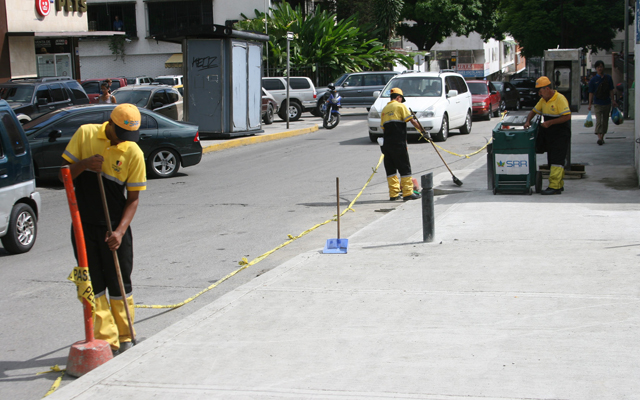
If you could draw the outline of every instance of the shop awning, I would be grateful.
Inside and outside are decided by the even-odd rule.
[[[52,32],[7,32],[7,36],[24,36],[47,37],[67,37],[90,38],[100,38],[114,36],[123,36],[127,33],[120,31],[58,31]]]
[[[182,53],[177,53],[170,56],[165,63],[165,68],[181,68],[183,64],[183,57]]]

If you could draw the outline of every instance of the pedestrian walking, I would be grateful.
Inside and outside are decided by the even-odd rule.
[[[591,111],[593,105],[596,121],[595,134],[598,136],[597,145],[604,145],[604,137],[608,130],[608,121],[612,105],[617,107],[617,103],[614,97],[614,84],[611,76],[604,73],[604,62],[600,60],[595,62],[596,74],[589,82],[589,99],[588,110]]]
[[[398,88],[392,88],[390,92],[390,97],[391,101],[383,108],[381,115],[381,125],[383,132],[383,142],[381,146],[382,153],[385,155],[384,160],[384,165],[387,176],[390,200],[393,201],[399,199],[401,194],[404,201],[418,199],[421,197],[419,193],[414,193],[411,168],[407,145],[407,130],[406,126],[407,122],[411,122],[418,131],[422,130],[419,124],[407,107],[403,104],[405,101],[402,90]],[[423,131],[423,133],[427,138],[429,134]],[[401,174],[398,180],[397,173]]]
[[[102,104],[106,103],[109,104],[113,104],[117,103],[115,96],[111,95],[108,86],[109,85],[105,82],[101,84],[101,90],[102,94],[99,96],[99,100],[98,102]]]
[[[139,202],[139,192],[146,189],[146,173],[143,153],[138,144],[141,115],[137,107],[131,104],[120,104],[112,112],[109,121],[102,124],[83,124],[72,137],[63,154],[63,165],[70,165],[71,176],[74,181],[77,200],[83,228],[90,275],[95,295],[94,331],[96,338],[107,341],[115,355],[132,347],[132,334],[128,322],[125,307],[128,307],[133,320],[134,313],[131,278],[133,263],[132,234],[130,224],[135,215]],[[113,231],[109,236],[97,174],[102,178]],[[117,251],[125,293],[121,293],[112,251]],[[72,243],[75,251],[75,241],[72,234]]]
[[[527,117],[524,128],[529,129],[531,120],[536,114],[544,116],[544,121],[540,126],[538,130],[538,135],[543,137],[545,147],[547,155],[548,164],[550,168],[549,181],[549,187],[541,192],[542,195],[546,195],[561,194],[564,189],[564,165],[571,138],[571,113],[568,101],[561,93],[551,88],[551,83],[547,76],[542,76],[536,82],[535,86],[541,98],[537,104],[530,112]]]

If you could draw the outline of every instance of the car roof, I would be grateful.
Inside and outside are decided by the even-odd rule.
[[[483,80],[467,80],[467,82],[482,83],[487,83],[491,81]]]
[[[174,87],[172,86],[159,84],[161,85],[155,84],[151,85],[147,84],[148,85],[127,85],[116,90],[119,91],[128,91],[135,90],[152,91],[158,89],[165,89],[169,88],[170,89]]]
[[[170,78],[183,77],[183,75],[161,75],[163,76],[158,76],[154,79],[163,78]]]
[[[454,72],[450,72],[446,71],[448,72],[419,72],[407,74],[399,74],[392,79],[405,79],[419,77],[439,77],[447,75],[448,76],[453,75],[463,77],[459,74]]]

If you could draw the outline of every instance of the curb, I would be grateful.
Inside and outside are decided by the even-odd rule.
[[[247,145],[271,141],[306,134],[319,130],[318,125],[314,125],[313,127],[291,130],[283,132],[271,134],[241,138],[217,144],[209,145],[203,148],[203,154],[205,153],[223,150]]]

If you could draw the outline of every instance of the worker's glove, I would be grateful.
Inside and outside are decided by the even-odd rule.
[[[429,132],[428,132],[424,130],[421,132],[422,134],[425,138],[426,139],[430,141],[431,140],[432,140],[431,136],[430,136]]]

